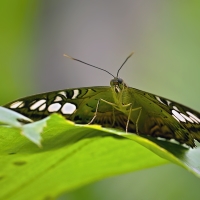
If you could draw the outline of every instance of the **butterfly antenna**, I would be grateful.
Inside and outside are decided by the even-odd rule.
[[[134,53],[135,52],[131,52],[131,53],[126,59],[121,66],[117,72],[117,78],[119,73],[119,72],[123,66],[127,61]]]
[[[106,72],[115,78],[115,76],[106,70],[95,66],[82,61],[78,59],[72,57],[66,54],[62,55],[64,56],[71,59],[82,63],[90,66],[98,69]]]

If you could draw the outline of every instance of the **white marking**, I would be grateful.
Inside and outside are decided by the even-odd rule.
[[[20,104],[18,108],[20,108],[24,107],[25,103],[23,102],[22,101],[21,106]]]
[[[51,104],[48,108],[48,111],[51,112],[56,112],[61,108],[61,104],[59,103],[55,103]]]
[[[193,118],[190,116],[189,117],[190,119],[194,121],[194,122],[198,124],[198,121]]]
[[[166,100],[168,105],[168,106],[172,103],[170,102],[172,101]]]
[[[173,106],[173,109],[179,112],[181,111],[175,106]]]
[[[19,107],[22,108],[19,106],[24,105],[23,101],[19,101],[12,103],[10,106],[10,108],[14,109]]]
[[[57,94],[60,94],[67,98],[66,92],[64,91],[62,91]]]
[[[180,123],[179,119],[174,115],[172,115],[176,120]]]
[[[159,98],[161,97],[155,96],[158,101],[163,104],[165,105],[167,104],[163,103],[161,99]]]
[[[176,118],[182,122],[186,122],[185,118],[181,115],[180,116],[180,112],[179,114],[176,110],[172,110],[172,112],[176,117]]]
[[[60,96],[56,96],[55,100],[53,101],[55,102],[62,101],[62,98]]]
[[[192,119],[182,113],[180,113],[186,120],[192,123],[194,123],[194,121],[192,121]]]
[[[200,119],[193,114],[188,111],[186,111],[187,114],[196,120],[200,123]]]
[[[31,105],[30,109],[33,110],[37,109],[39,107],[47,101],[44,99],[40,99],[42,100],[37,101],[32,105]]]
[[[73,99],[77,99],[75,98],[79,95],[79,91],[80,90],[76,89],[72,92],[74,92],[74,94],[72,98]]]
[[[76,110],[76,106],[73,104],[69,103],[65,103],[62,108],[61,111],[63,114],[71,114]]]
[[[41,111],[45,110],[46,106],[46,104],[43,104],[43,105],[39,107],[39,111]]]

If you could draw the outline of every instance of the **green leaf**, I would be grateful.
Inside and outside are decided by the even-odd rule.
[[[130,134],[123,134],[123,136],[139,143],[153,152],[163,158],[181,166],[182,167],[186,169],[195,175],[200,178],[200,145],[193,149],[188,147],[185,147],[175,143],[173,143],[169,141],[159,140],[155,138],[142,136],[143,137],[134,137],[138,135]],[[148,139],[146,141],[140,138],[146,138]]]
[[[46,126],[43,131],[43,148],[39,148],[24,137],[19,136],[19,130],[14,128],[0,127],[0,189],[1,187],[0,199],[48,199],[56,197],[63,193],[104,178],[115,175],[147,168],[167,163],[169,160],[185,168],[200,177],[200,169],[199,148],[193,149],[188,149],[179,145],[164,141],[157,140],[149,137],[141,137],[135,134],[130,134],[113,129],[103,128],[97,125],[77,125],[68,121],[59,115],[54,114],[49,117]]]
[[[163,164],[167,162],[139,144],[131,140],[120,136],[105,132],[100,126],[77,126],[58,115],[52,115],[47,122],[47,126],[43,132],[43,149],[39,148],[24,137],[19,136],[19,130],[15,129],[9,129],[5,127],[0,127],[0,188],[1,188],[0,199],[35,199],[54,198],[62,193],[109,176],[151,167]]]

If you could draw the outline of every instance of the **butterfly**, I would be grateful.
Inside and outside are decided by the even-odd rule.
[[[134,88],[128,87],[126,83],[120,78],[118,76],[120,70],[127,60],[134,54],[132,52],[126,59],[119,69],[116,77],[106,70],[89,64],[75,58],[65,55],[67,57],[104,71],[113,76],[113,78],[110,82],[110,86],[103,86],[67,89],[39,94],[24,98],[19,99],[5,105],[6,107],[22,114],[36,121],[44,118],[48,116],[52,113],[58,113],[62,115],[67,119],[79,124],[98,124],[104,127],[110,127],[120,129],[140,135],[149,135],[153,137],[158,137],[166,139],[174,139],[181,144],[185,144],[192,148],[195,147],[195,140],[200,141],[200,113],[192,109],[168,99],[143,91]]]

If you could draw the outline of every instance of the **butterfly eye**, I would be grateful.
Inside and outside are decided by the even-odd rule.
[[[118,79],[118,83],[121,84],[123,83],[123,79],[119,78]]]
[[[119,78],[116,78],[112,79],[110,83],[112,85],[110,86],[114,86],[118,85],[118,86],[123,84],[124,83],[123,79]]]

